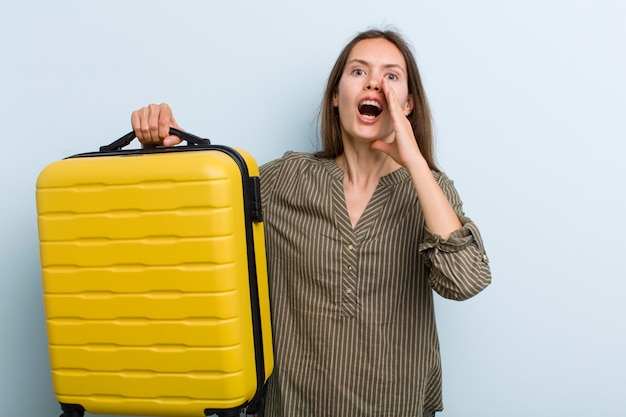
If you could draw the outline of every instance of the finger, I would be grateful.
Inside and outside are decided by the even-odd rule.
[[[394,90],[389,84],[387,79],[385,78],[382,83],[383,87],[383,91],[385,95],[390,113],[394,121],[403,114],[402,110],[402,106],[398,100]]]
[[[166,116],[162,118],[160,124],[160,133],[161,137],[164,137],[163,142],[163,146],[174,146],[182,142],[182,139],[178,136],[169,134],[170,126],[178,129],[182,129],[175,119],[170,107],[164,103],[162,105],[162,114]]]
[[[148,120],[150,111],[149,107],[142,107],[134,113],[136,119],[135,126],[136,124],[135,130],[136,136],[140,139],[142,143],[150,145],[152,144],[152,138],[150,133],[149,122]]]
[[[393,145],[380,140],[376,140],[371,143],[370,148],[373,150],[379,151],[385,153],[389,155],[391,151],[392,146]]]
[[[383,90],[386,96],[389,109],[396,134],[407,139],[412,138],[414,141],[414,135],[410,120],[407,117],[405,111],[407,107],[405,102],[404,104],[398,99],[395,91],[385,78],[383,85]]]
[[[169,130],[172,125],[172,118],[173,120],[171,108],[167,104],[163,103],[159,107],[158,119],[157,124],[158,137],[161,139],[167,138],[169,136]]]
[[[162,143],[163,143],[164,146],[174,146],[182,142],[182,139],[179,137],[175,135],[169,135],[168,137],[164,138]]]
[[[395,92],[393,90],[389,85],[387,78],[383,78],[382,82],[383,92],[385,96],[387,102],[387,106],[392,114],[395,110],[395,109],[394,105],[396,100],[395,96]]]
[[[143,135],[140,128],[140,118],[139,114],[140,110],[137,110],[132,112],[131,117],[131,125],[136,137],[141,141],[142,141],[143,137]]]
[[[159,126],[161,110],[161,106],[156,104],[151,104],[148,106],[147,121],[147,126],[148,134],[152,143],[158,143],[162,140],[159,134]]]
[[[159,142],[154,140],[150,128],[150,119],[151,111],[150,106],[139,109],[136,113],[138,120],[138,132],[135,132],[137,136],[143,144],[148,145],[155,145]]]

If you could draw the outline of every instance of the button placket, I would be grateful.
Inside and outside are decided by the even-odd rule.
[[[344,246],[343,255],[344,269],[342,283],[342,315],[345,317],[355,317],[357,310],[358,301],[357,298],[357,265],[358,259],[356,247],[353,243],[346,243]]]

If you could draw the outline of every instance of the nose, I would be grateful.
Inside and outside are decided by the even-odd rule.
[[[366,87],[367,90],[371,90],[378,91],[380,90],[380,83],[377,79],[373,78],[369,78],[367,82]]]

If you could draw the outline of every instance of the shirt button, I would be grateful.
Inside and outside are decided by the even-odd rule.
[[[348,247],[348,249],[352,251],[353,249],[354,251],[354,246],[350,244]]]
[[[351,271],[353,270],[352,266],[348,266],[348,270]]]

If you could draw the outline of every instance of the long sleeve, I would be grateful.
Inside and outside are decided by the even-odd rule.
[[[420,250],[424,256],[426,264],[430,268],[429,279],[429,285],[439,294],[443,297],[456,300],[464,300],[476,295],[491,283],[491,274],[488,260],[478,228],[463,212],[462,203],[451,180],[442,173],[436,173],[439,184],[461,220],[462,227],[451,234],[447,240],[425,228],[424,240],[420,246]]]

